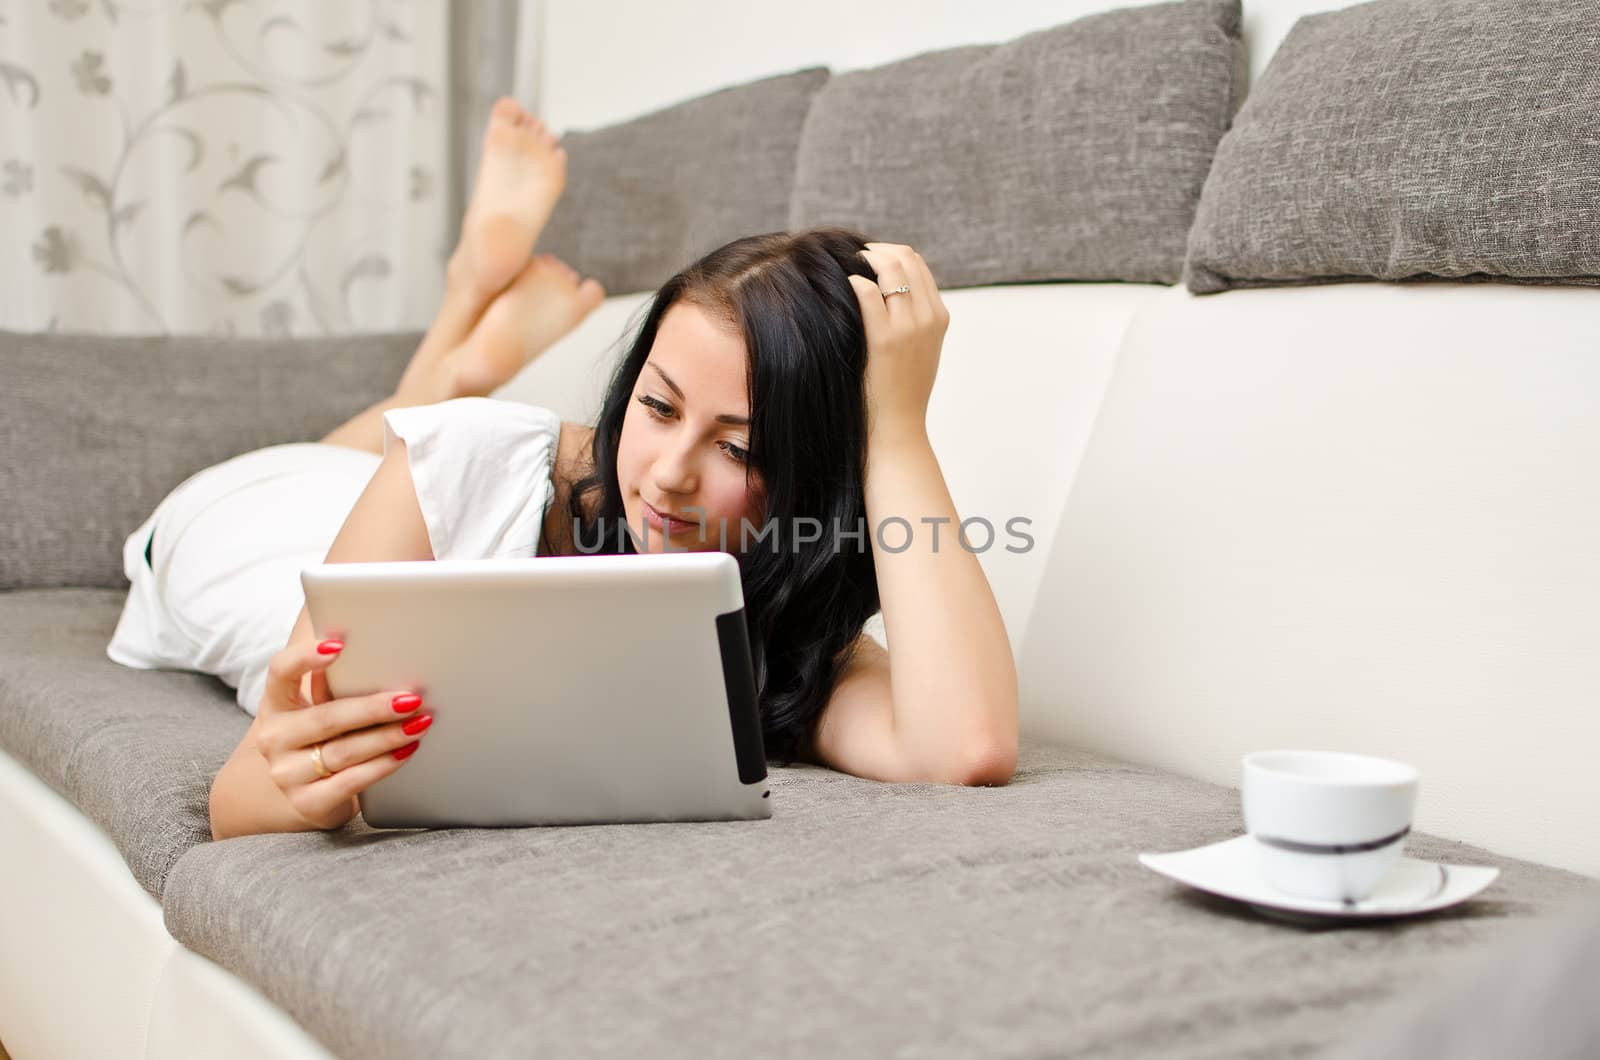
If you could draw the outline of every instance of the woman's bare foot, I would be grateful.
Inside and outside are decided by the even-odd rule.
[[[446,375],[441,366],[452,351],[463,344],[490,302],[526,268],[534,245],[565,185],[567,156],[549,131],[508,96],[496,102],[485,132],[477,182],[463,222],[461,239],[447,267],[446,288],[438,313],[404,373],[396,392],[420,394],[434,393]]]
[[[450,391],[454,396],[485,395],[507,382],[548,347],[569,332],[601,302],[606,294],[596,279],[581,279],[574,270],[551,255],[538,255],[528,262],[509,287],[493,300],[464,343],[446,355],[444,366]]]
[[[460,245],[451,262],[451,283],[465,283],[483,304],[506,288],[523,269],[566,183],[566,155],[553,133],[509,97],[501,97],[493,107],[484,136],[476,184],[463,221]]]

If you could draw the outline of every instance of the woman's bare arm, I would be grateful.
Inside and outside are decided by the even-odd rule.
[[[868,411],[865,498],[888,651],[865,639],[842,676],[818,725],[817,750],[824,763],[858,775],[893,781],[931,780],[962,784],[1006,784],[1014,773],[1018,748],[1018,687],[1013,655],[1001,614],[977,556],[958,540],[960,519],[927,435],[924,421],[948,316],[926,263],[907,246],[871,243],[864,254],[877,274],[877,284],[858,275],[850,278],[861,303],[869,350],[866,384]],[[895,553],[882,547],[879,531],[891,519],[904,520],[903,527],[884,530],[885,535],[910,534],[907,546]]]
[[[326,563],[365,562],[435,559],[409,469],[404,442],[396,439],[348,516],[327,554]],[[320,827],[298,814],[269,774],[266,761],[255,744],[262,718],[257,717],[214,780],[210,791],[210,820],[214,839],[254,833],[311,830]],[[308,611],[303,607],[288,644],[308,644],[313,637]],[[301,683],[301,693],[314,703],[311,673]],[[359,805],[352,796],[349,816],[354,817]]]
[[[976,555],[957,540],[960,519],[926,433],[914,430],[896,438],[885,428],[869,444],[866,498],[869,525],[876,527],[898,515],[914,527],[911,546],[895,554],[880,547],[876,534],[872,542],[886,635],[891,645],[887,664],[894,692],[895,725],[901,744],[910,760],[951,764],[965,783],[1004,784],[1014,771],[1018,737],[1018,686],[1010,643],[997,603]]]

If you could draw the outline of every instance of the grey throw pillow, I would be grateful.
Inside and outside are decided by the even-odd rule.
[[[315,441],[355,413],[392,393],[421,336],[397,334],[298,339],[237,339],[0,333],[0,565],[0,590],[65,586],[123,588],[122,543],[167,493],[196,471],[249,450],[283,442]]]
[[[1382,0],[1301,19],[1281,45],[1219,146],[1190,238],[1186,282],[1195,293],[1242,287],[1363,279],[1451,278],[1539,283],[1600,284],[1600,11],[1593,0]]]
[[[700,255],[737,238],[786,228],[800,133],[813,97],[830,75],[819,67],[748,83],[697,98],[602,130],[567,132],[562,141],[568,152],[567,187],[538,243],[539,251],[552,253],[586,275],[597,277],[610,295],[654,289]]]
[[[1191,0],[1105,12],[999,44],[934,52],[869,70],[836,75],[817,96],[801,142],[791,228],[834,222],[858,229],[872,239],[911,244],[922,252],[942,287],[1060,279],[1175,283],[1180,278],[1187,234],[1212,155],[1243,93],[1246,74],[1238,0]]]

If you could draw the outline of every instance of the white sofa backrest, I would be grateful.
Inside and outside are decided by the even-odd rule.
[[[1480,284],[1391,285],[1364,283],[1192,295],[1174,288],[1140,307],[1128,331],[1062,519],[1020,658],[1028,731],[1234,785],[1242,753],[1279,746],[1345,750],[1399,757],[1422,769],[1418,828],[1600,876],[1600,771],[1592,765],[1600,734],[1600,378],[1600,298],[1592,290]]]
[[[1123,333],[1136,311],[1166,290],[1162,286],[1134,284],[1059,284],[1004,286],[951,291],[943,295],[952,316],[928,413],[928,432],[961,519],[983,519],[994,527],[993,545],[978,553],[1016,653],[1021,650],[1065,501],[1113,367]],[[974,523],[970,532],[974,549],[985,545],[983,525]],[[939,548],[960,548],[952,534],[941,530]],[[1008,523],[1017,518],[1030,541],[1008,531]],[[886,531],[892,545],[900,539]]]

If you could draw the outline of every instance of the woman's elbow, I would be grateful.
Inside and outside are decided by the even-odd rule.
[[[1017,759],[1017,740],[1013,738],[1008,741],[998,740],[980,744],[968,754],[962,768],[957,772],[953,783],[965,786],[1005,786],[1015,775]]]
[[[945,782],[962,786],[1003,786],[1011,780],[1015,773],[1018,754],[1018,738],[1014,710],[1009,715],[1000,710],[999,716],[1006,718],[1008,722],[986,728],[962,741],[959,752],[946,761]]]

